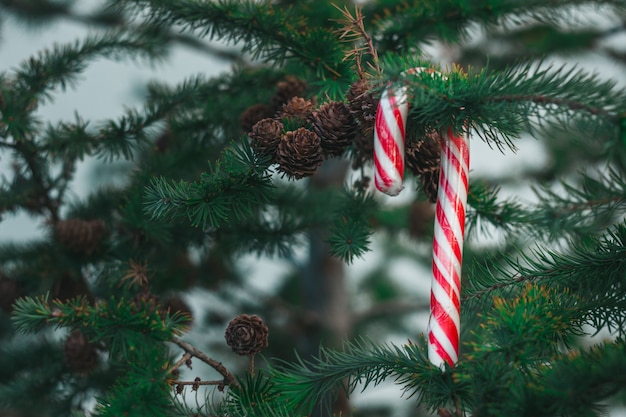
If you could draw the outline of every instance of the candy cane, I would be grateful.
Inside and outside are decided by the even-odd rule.
[[[449,127],[442,135],[441,167],[436,207],[436,215],[434,231],[430,312],[428,328],[428,358],[435,366],[442,367],[446,363],[452,366],[458,361],[460,330],[460,286],[469,168],[469,142],[466,135],[457,136]],[[408,111],[407,88],[401,87],[394,90],[390,88],[383,92],[377,110],[374,140],[375,182],[377,189],[389,195],[397,195],[403,188],[405,128]],[[416,68],[406,71],[410,73],[418,73],[426,69]]]
[[[375,186],[380,191],[392,196],[398,195],[403,188],[404,164],[404,148],[406,119],[408,111],[408,103],[406,99],[406,87],[401,87],[395,90],[391,88],[384,90],[378,105],[375,124],[374,139]]]
[[[436,206],[436,214],[434,231],[430,311],[430,317],[428,327],[428,358],[435,366],[444,367],[444,362],[452,366],[458,361],[460,330],[460,293],[462,254],[464,238],[466,205],[468,188],[469,160],[469,142],[466,134],[457,137],[449,127],[442,140],[441,166]]]

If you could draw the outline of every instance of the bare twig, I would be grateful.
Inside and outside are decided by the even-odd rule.
[[[206,363],[212,367],[224,377],[224,384],[239,387],[239,385],[236,380],[234,376],[226,369],[222,363],[215,360],[206,355],[205,353],[199,350],[190,344],[181,340],[177,338],[175,338],[171,341],[184,350],[188,353]]]
[[[215,385],[219,386],[224,384],[224,380],[208,381],[182,381],[176,380],[172,382],[172,384],[177,385],[190,386],[188,385],[195,386],[205,385],[207,386],[211,385]]]
[[[185,352],[179,361],[178,361],[171,367],[169,371],[170,373],[178,369],[189,360],[191,359],[192,355],[191,353],[187,352]]]
[[[339,35],[339,39],[345,39],[356,43],[361,42],[367,47],[362,47],[356,46],[351,52],[347,54],[346,58],[354,56],[359,77],[363,78],[361,58],[366,49],[372,57],[373,63],[373,69],[380,75],[379,59],[377,51],[374,46],[372,38],[367,32],[364,26],[363,15],[360,7],[355,5],[354,17],[347,7],[341,8],[335,5],[332,5],[341,12],[343,19],[337,20],[343,27],[335,32]]]

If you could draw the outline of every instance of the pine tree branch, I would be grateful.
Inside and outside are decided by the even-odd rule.
[[[51,51],[46,51],[22,64],[15,74],[14,87],[24,96],[22,100],[30,100],[44,96],[52,89],[59,85],[63,89],[72,84],[76,76],[86,68],[87,61],[98,57],[119,58],[125,55],[145,56],[155,59],[161,57],[164,51],[160,46],[159,39],[120,32],[105,34],[99,37],[91,37],[81,42],[77,42],[73,45],[57,46]]]
[[[417,395],[417,404],[426,403],[431,410],[449,403],[453,391],[463,389],[447,379],[448,375],[430,363],[426,357],[425,346],[410,344],[399,347],[387,345],[378,345],[363,340],[352,343],[345,343],[343,352],[320,347],[320,356],[310,361],[299,359],[297,363],[286,364],[270,370],[273,392],[280,395],[278,400],[294,411],[307,413],[317,401],[333,391],[338,386],[342,386],[348,394],[363,382],[362,390],[371,385],[377,385],[384,380],[391,377],[411,395]],[[422,386],[438,387],[427,391],[419,390]]]
[[[626,321],[626,280],[626,222],[616,226],[605,235],[580,242],[570,242],[570,252],[559,253],[538,247],[529,254],[504,255],[502,265],[474,265],[467,277],[462,298],[466,307],[480,305],[469,301],[483,300],[483,305],[493,302],[493,298],[487,299],[484,295],[510,296],[521,290],[524,283],[530,282],[570,294],[562,300],[575,300],[575,306],[570,307],[570,312],[577,317],[578,322],[577,326],[587,323],[597,329],[606,328],[617,331],[621,336],[624,332]]]
[[[201,381],[203,380],[195,381],[185,381],[176,380],[172,381],[173,386],[174,385],[188,386],[192,386],[197,389],[197,386],[201,386],[206,385],[204,386],[213,385],[218,385],[216,386],[224,385],[224,381],[223,380],[217,381]]]
[[[409,113],[407,129],[423,130],[425,126],[438,130],[452,129],[457,132],[467,132],[467,125],[483,140],[502,149],[503,144],[515,150],[513,140],[525,131],[532,132],[546,126],[557,126],[561,129],[570,122],[574,114],[580,115],[589,133],[612,128],[615,135],[626,96],[626,90],[616,88],[612,81],[599,81],[597,76],[574,68],[554,68],[532,63],[491,72],[484,70],[477,74],[468,74],[458,67],[445,74],[426,71],[416,73],[406,72],[407,68],[429,68],[429,64],[416,57],[387,55],[380,59],[385,79],[379,84],[408,87]]]
[[[275,7],[269,2],[261,3],[246,1],[221,0],[216,2],[199,2],[187,0],[172,2],[161,0],[116,0],[116,7],[139,14],[148,10],[147,21],[158,26],[182,25],[183,29],[199,32],[199,36],[207,36],[243,44],[243,52],[251,52],[254,58],[259,58],[279,64],[290,56],[296,57],[315,70],[320,77],[339,78],[346,76],[346,69],[341,60],[343,52],[334,41],[334,37],[330,36],[328,31],[315,28],[303,29],[307,23],[292,16],[285,11]]]
[[[171,341],[188,353],[206,363],[212,367],[224,377],[223,383],[226,385],[233,385],[231,386],[240,387],[235,377],[224,367],[222,363],[215,360],[206,355],[205,353],[197,349],[192,345],[177,338],[173,338]]]
[[[375,34],[379,40],[377,46],[384,51],[408,50],[417,44],[436,36],[448,42],[455,42],[466,33],[470,23],[478,23],[488,27],[500,25],[509,21],[516,22],[523,18],[532,19],[552,24],[565,20],[570,12],[570,7],[588,6],[593,7],[600,5],[612,6],[618,10],[626,5],[623,0],[550,0],[546,1],[536,0],[517,0],[513,1],[497,0],[486,3],[470,3],[458,0],[450,0],[435,2],[424,2],[416,0],[410,3],[400,1],[394,2],[385,2],[381,5],[374,3],[365,8],[367,15],[375,17],[374,24],[379,29]]]
[[[113,28],[127,32],[144,33],[157,28],[146,28],[139,25],[129,25],[122,16],[106,10],[87,14],[82,14],[75,11],[70,7],[45,0],[36,2],[23,2],[12,0],[0,0],[0,7],[6,7],[8,12],[12,13],[19,18],[23,18],[29,23],[33,18],[33,14],[41,14],[41,21],[53,18],[61,19],[85,25],[89,27],[97,26],[107,28]],[[169,31],[164,31],[160,27],[157,36],[165,41],[164,43],[176,43],[215,58],[238,63],[242,63],[242,57],[240,53],[218,48],[200,41],[194,37]]]
[[[468,197],[468,203],[471,208],[468,212],[467,221],[469,231],[473,230],[481,219],[507,232],[517,232],[521,230],[536,238],[548,240],[556,238],[555,222],[559,224],[558,233],[561,238],[565,232],[581,236],[588,236],[604,230],[606,226],[620,220],[622,215],[626,210],[626,183],[619,171],[612,168],[601,174],[584,173],[579,181],[571,183],[561,182],[561,187],[568,192],[563,196],[547,188],[534,189],[539,200],[538,204],[526,207],[517,202],[509,200],[497,201],[498,188],[483,188],[472,183]]]
[[[373,63],[372,67],[378,76],[380,71],[378,52],[374,46],[372,38],[365,28],[363,14],[361,8],[355,4],[354,17],[350,12],[347,7],[341,8],[334,4],[332,5],[342,14],[343,18],[336,21],[343,27],[335,31],[339,39],[357,43],[352,52],[346,55],[345,59],[354,58],[359,78],[364,78],[364,74],[362,66],[362,54],[366,51],[370,54]],[[366,48],[359,46],[358,43],[364,43]]]
[[[592,106],[583,102],[541,95],[506,95],[502,96],[495,96],[487,98],[486,101],[497,103],[498,102],[532,102],[541,106],[546,107],[552,105],[568,108],[573,111],[580,111],[588,113],[592,115],[605,117],[613,121],[617,121],[618,117],[615,113],[603,108]]]
[[[169,372],[172,373],[177,370],[183,365],[187,365],[190,366],[190,359],[191,359],[193,355],[189,352],[185,352],[181,358],[171,367],[170,368]]]

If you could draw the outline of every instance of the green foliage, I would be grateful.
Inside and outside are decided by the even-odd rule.
[[[368,251],[368,246],[370,242],[369,238],[372,232],[369,218],[375,211],[377,204],[371,195],[359,193],[355,194],[346,191],[341,201],[338,205],[338,211],[335,221],[331,230],[331,236],[329,239],[331,253],[348,263],[352,262],[355,257],[361,257],[364,253]]]
[[[274,384],[275,399],[291,409],[293,413],[307,413],[320,398],[324,398],[323,394],[332,393],[338,386],[342,386],[349,393],[358,388],[365,390],[369,385],[377,385],[388,378],[392,378],[411,396],[416,395],[417,403],[426,403],[431,410],[446,405],[450,398],[463,387],[450,378],[450,374],[443,373],[429,362],[427,358],[425,340],[417,344],[411,343],[401,346],[375,344],[367,340],[345,343],[343,351],[321,348],[318,358],[308,361],[300,359],[294,363],[284,363],[272,369],[271,380]],[[430,390],[421,390],[425,386],[429,386]]]
[[[153,218],[174,218],[178,216],[187,216],[194,227],[216,228],[227,222],[241,222],[253,215],[258,205],[267,201],[267,195],[271,185],[270,178],[266,173],[268,159],[258,158],[247,144],[240,148],[227,150],[223,157],[223,164],[219,162],[207,173],[203,175],[201,183],[188,183],[183,181],[169,184],[162,178],[154,180],[146,195],[146,210],[152,214]]]

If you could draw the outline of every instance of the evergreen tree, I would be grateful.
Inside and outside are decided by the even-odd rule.
[[[79,15],[70,0],[0,0],[0,12],[37,25],[62,17],[90,25],[95,35],[68,45],[57,44],[0,74],[0,151],[12,168],[1,179],[0,212],[4,218],[25,211],[46,230],[40,238],[24,243],[0,243],[0,416],[230,416],[375,415],[375,410],[353,410],[345,396],[388,380],[400,386],[396,402],[411,401],[409,415],[472,416],[595,416],[625,399],[626,373],[626,92],[611,79],[575,66],[575,59],[590,52],[624,71],[626,51],[608,41],[626,35],[625,0],[416,0],[326,1],[176,0],[108,0],[100,11]],[[471,172],[462,286],[462,344],[458,364],[441,369],[428,362],[424,340],[397,317],[422,309],[424,299],[409,299],[390,276],[390,261],[402,257],[429,268],[439,161],[437,132],[449,128],[458,133],[469,127],[472,143],[486,142],[497,156],[514,153],[521,137],[531,136],[543,147],[547,161],[542,167],[484,177]],[[161,60],[179,43],[233,63],[232,71],[219,77],[191,76],[179,85],[149,82],[144,104],[110,120],[41,122],[38,109],[70,86],[80,88],[77,78],[95,58]],[[370,187],[374,117],[382,90],[390,85],[408,88],[407,154],[407,190],[415,200],[393,205]],[[91,190],[84,199],[68,193],[78,161],[96,159],[125,181]],[[262,294],[252,287],[240,262],[249,253],[290,267],[275,291]],[[348,299],[345,266],[372,251],[384,252],[379,264],[361,282],[359,300]],[[211,301],[202,314],[192,314],[183,297],[203,291]],[[190,344],[192,331],[220,333],[220,343]],[[452,64],[438,64],[426,51],[445,48]],[[590,347],[585,336],[608,331],[610,337]],[[191,367],[204,362],[214,375],[201,379]],[[530,188],[535,199],[508,198],[506,194]],[[215,50],[207,40],[229,41],[233,49]],[[406,72],[417,67],[432,68],[439,74]],[[391,333],[403,335],[401,344],[389,342]],[[235,354],[246,358],[243,365],[232,360]],[[350,308],[365,301],[369,309]]]

